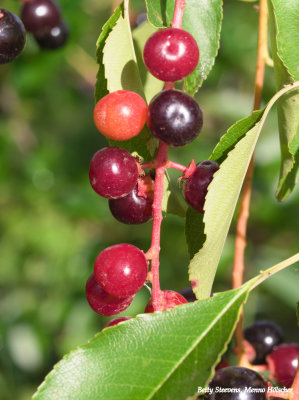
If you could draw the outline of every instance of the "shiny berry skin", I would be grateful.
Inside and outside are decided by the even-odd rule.
[[[284,386],[290,388],[292,384],[295,377],[298,366],[299,350],[299,344],[288,343],[284,343],[276,347],[266,358],[269,367],[270,373],[270,378],[276,381],[279,385]]]
[[[213,178],[214,173],[219,169],[219,165],[215,162],[208,160],[207,161],[203,161],[197,165],[196,169],[190,177],[184,181],[183,188],[183,195],[187,203],[194,209],[202,213],[204,212],[204,208],[205,198],[207,194],[207,189]]]
[[[124,90],[120,90],[118,91],[112,92],[98,101],[94,109],[94,122],[99,131],[107,138],[119,141],[129,140],[139,134],[146,122],[147,108],[145,101],[136,93]]]
[[[63,21],[51,28],[47,31],[37,34],[34,35],[35,39],[40,47],[41,48],[49,50],[54,50],[59,48],[63,46],[66,42],[68,38],[69,34],[69,30],[67,24]]]
[[[133,317],[124,316],[123,317],[119,317],[112,320],[103,327],[105,328],[110,327],[116,325],[120,323],[128,320],[132,318]]]
[[[26,30],[34,34],[39,34],[43,33],[48,32],[54,27],[60,24],[61,19],[61,15],[60,8],[58,4],[52,0],[29,0],[24,2],[21,11],[21,18],[25,26]]]
[[[229,367],[218,370],[209,384],[209,388],[214,390],[212,394],[205,394],[204,399],[209,400],[266,400],[266,397],[268,385],[260,375],[254,371],[247,368],[239,367]],[[256,389],[259,391],[246,391],[246,388]],[[224,392],[226,388],[228,391]],[[219,388],[217,393],[217,387]]]
[[[160,310],[160,311],[164,311],[168,309],[174,308],[178,305],[185,304],[189,302],[180,294],[174,291],[170,290],[164,290],[166,291],[162,291],[163,296],[162,299],[162,306]],[[154,309],[152,304],[152,300],[151,298],[145,309],[145,313],[153,313]]]
[[[93,157],[90,164],[89,177],[91,185],[95,192],[106,198],[117,198],[122,197],[131,192],[137,183],[138,175],[138,168],[135,160],[130,153],[123,149],[115,147],[107,147],[98,151]]]
[[[282,331],[278,325],[270,321],[264,321],[260,320],[262,321],[257,321],[244,329],[244,337],[249,344],[253,347],[255,354],[254,359],[250,360],[251,363],[255,365],[261,364],[265,364],[266,360],[266,356],[272,351],[274,347],[283,342],[283,335]]]
[[[144,196],[138,194],[138,183],[133,190],[127,195],[121,198],[117,199],[109,199],[109,207],[112,214],[117,220],[123,223],[128,224],[141,224],[146,222],[152,219],[152,208],[153,200],[152,195],[150,198],[145,192]]]
[[[8,63],[14,60],[22,51],[24,47],[26,40],[26,34],[24,26],[22,22],[16,15],[5,9],[0,8],[0,64]]]
[[[156,95],[151,101],[148,111],[147,123],[153,135],[160,140],[170,146],[183,146],[193,141],[198,135],[202,127],[203,122],[201,109],[198,104],[190,95],[178,90],[164,90]]]
[[[144,62],[149,71],[157,78],[163,81],[174,82],[182,79],[189,75],[197,66],[199,59],[199,51],[197,43],[191,34],[181,29],[171,28],[167,28],[156,32],[150,36],[145,45],[143,54]]]
[[[130,306],[133,299],[133,296],[123,298],[119,298],[111,295],[105,292],[102,288],[96,281],[93,274],[92,274],[87,281],[86,286],[86,296],[89,304],[92,309],[97,313],[104,316],[110,316],[115,315],[120,313]]]
[[[134,295],[144,284],[147,276],[148,268],[148,263],[143,252],[136,247],[130,244],[118,244],[107,248],[100,253],[97,258],[94,265],[94,272],[95,278],[101,287],[108,293],[117,297],[125,297]]]

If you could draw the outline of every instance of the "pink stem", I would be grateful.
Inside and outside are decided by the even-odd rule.
[[[154,310],[157,311],[161,308],[161,292],[159,280],[159,265],[160,243],[160,234],[162,219],[162,202],[163,196],[164,176],[166,167],[167,159],[167,150],[168,146],[162,142],[160,142],[158,152],[155,160],[156,168],[154,192],[153,213],[153,220],[152,237],[151,248],[147,254],[151,256],[151,267],[152,289],[152,302]]]
[[[141,166],[143,169],[150,168],[150,169],[155,168],[155,164],[154,161],[150,161],[152,162],[146,162],[148,163],[141,164]]]
[[[298,366],[295,378],[293,382],[292,389],[293,389],[292,394],[291,400],[292,399],[294,400],[299,399],[299,357],[298,359]]]
[[[174,28],[182,29],[182,22],[184,9],[186,4],[186,0],[176,0],[174,14],[171,27]]]
[[[167,168],[173,168],[178,170],[184,172],[189,168],[185,166],[171,161],[168,161],[167,166]]]

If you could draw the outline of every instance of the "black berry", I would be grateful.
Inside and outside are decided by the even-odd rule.
[[[0,64],[8,63],[14,60],[22,51],[24,47],[26,40],[26,34],[24,26],[22,22],[16,15],[5,9],[0,8]]]
[[[69,34],[69,30],[67,24],[63,21],[62,21],[57,25],[56,25],[48,30],[34,35],[35,38],[39,46],[44,49],[50,50],[54,50],[59,48],[63,46],[66,42]]]
[[[164,90],[155,96],[149,105],[147,123],[153,135],[160,140],[171,146],[183,146],[194,140],[198,135],[202,127],[203,122],[201,109],[198,104],[190,95],[178,90]]]
[[[266,361],[266,356],[271,353],[274,347],[283,342],[283,335],[282,331],[278,325],[270,321],[257,321],[244,329],[244,337],[250,344],[253,348],[255,352],[255,358],[252,360],[250,360],[252,364],[264,364]]]
[[[183,195],[187,203],[193,208],[198,211],[203,213],[205,211],[203,209],[207,192],[208,187],[213,178],[214,173],[219,169],[219,165],[215,162],[208,160],[198,163],[196,169],[190,177],[184,181],[183,188]]]
[[[61,14],[59,6],[55,1],[51,0],[28,0],[24,2],[21,11],[21,18],[25,26],[26,30],[34,34],[41,34],[49,32],[54,27],[60,24],[61,18]]]
[[[204,399],[209,400],[266,400],[267,384],[259,374],[249,369],[241,367],[227,367],[217,371],[214,377],[209,384],[209,389],[213,392],[205,394]]]

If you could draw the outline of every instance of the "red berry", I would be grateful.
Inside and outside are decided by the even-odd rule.
[[[145,101],[136,93],[130,91],[120,90],[111,93],[105,96],[100,100],[97,103],[94,110],[94,122],[99,131],[107,138],[119,141],[127,140],[139,134],[143,127],[146,121],[147,107]]]
[[[191,73],[197,66],[199,58],[199,51],[197,43],[191,34],[181,29],[171,28],[167,28],[158,31],[151,36],[150,36],[145,45],[143,55],[145,64],[148,69],[154,76],[163,81],[167,81],[171,82],[183,79]]]
[[[270,378],[275,380],[279,385],[287,387],[291,387],[298,367],[299,349],[299,344],[293,344],[285,343],[276,347],[266,358],[266,360],[269,366],[270,374]]]
[[[174,291],[170,290],[166,290],[161,293],[163,294],[162,301],[160,311],[164,311],[175,307],[178,305],[188,303],[188,301],[180,294]],[[152,303],[152,297],[145,308],[145,313],[153,313],[154,309]]]
[[[148,264],[144,254],[140,249],[130,244],[119,244],[107,248],[100,253],[97,258],[94,265],[94,272],[95,278],[101,287],[108,293],[117,297],[125,297],[133,295],[144,285],[147,276],[148,268]]]
[[[112,320],[103,327],[105,328],[116,325],[120,323],[128,320],[132,318],[133,317],[123,316],[124,317],[119,317]]]
[[[133,296],[122,298],[118,298],[109,294],[105,292],[102,288],[96,281],[93,274],[89,278],[86,284],[86,296],[89,304],[94,311],[99,314],[106,316],[110,316],[118,314],[128,308],[131,303],[133,299]]]
[[[108,147],[100,150],[93,156],[90,164],[89,177],[92,188],[100,195],[106,198],[117,198],[122,197],[131,192],[137,183],[138,175],[138,168],[135,160],[130,153],[123,149],[115,147]]]

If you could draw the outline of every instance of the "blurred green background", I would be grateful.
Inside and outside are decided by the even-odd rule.
[[[141,226],[125,226],[114,220],[110,214],[106,200],[99,197],[91,189],[88,178],[89,161],[94,153],[106,143],[94,126],[92,116],[94,100],[92,84],[95,78],[95,44],[101,28],[111,12],[111,0],[61,0],[60,3],[71,30],[70,40],[65,48],[52,52],[40,51],[29,36],[25,51],[14,63],[0,67],[0,342],[0,400],[18,400],[29,399],[46,374],[65,353],[93,337],[109,319],[96,315],[89,307],[85,299],[84,288],[97,254],[106,247],[116,243],[129,242],[146,251],[150,244],[151,223]],[[169,154],[173,160],[186,164],[194,157],[197,162],[208,157],[219,138],[234,121],[251,114],[255,65],[258,14],[253,3],[234,0],[225,0],[220,52],[214,68],[197,97],[204,111],[204,128],[199,138],[188,147],[172,149]],[[247,279],[259,270],[271,266],[296,252],[296,230],[298,223],[298,190],[282,205],[273,198],[278,177],[280,156],[276,115],[272,110],[258,143],[247,251]],[[271,279],[253,293],[245,309],[246,324],[257,318],[268,318],[280,323],[286,333],[287,340],[298,340],[295,312],[295,304],[298,299],[299,268],[295,266]],[[164,220],[162,231],[161,274],[161,287],[178,291],[188,285],[187,267],[188,259],[184,235],[184,220],[168,215]],[[230,289],[235,219],[222,256],[214,291]],[[126,315],[134,315],[143,311],[150,294],[143,288],[137,295]],[[267,67],[263,100],[264,104],[275,93],[273,71]],[[19,14],[19,2],[11,0],[1,1],[1,6]],[[142,1],[131,0],[135,13],[144,11]],[[173,173],[174,180],[180,175]]]

